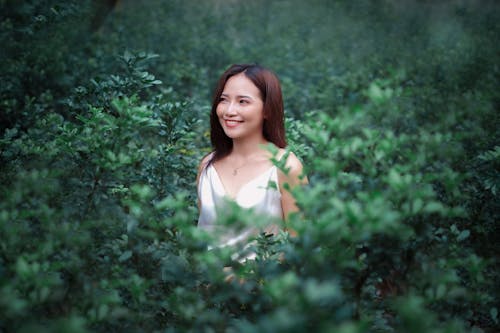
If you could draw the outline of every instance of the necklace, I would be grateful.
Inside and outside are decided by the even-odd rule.
[[[246,165],[244,164],[239,167],[233,169],[232,175],[235,176],[237,175],[237,171],[244,166]]]
[[[254,161],[255,163],[255,158],[257,154],[252,154],[248,156],[247,157],[244,163],[239,166],[235,168],[232,168],[232,174],[233,176],[237,176],[238,174],[238,170],[248,165],[249,162],[253,163]]]

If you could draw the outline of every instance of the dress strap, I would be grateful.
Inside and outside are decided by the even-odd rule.
[[[208,166],[212,164],[211,162],[215,153],[215,151],[212,151],[203,157],[202,160],[205,160],[206,158],[206,163],[203,165],[202,170],[205,173],[208,167]]]

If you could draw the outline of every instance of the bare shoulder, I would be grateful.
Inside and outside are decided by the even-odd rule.
[[[213,152],[207,154],[202,158],[198,167],[197,182],[198,182],[201,172],[205,169],[211,159],[213,155]]]
[[[296,155],[292,152],[289,153],[286,163],[286,166],[290,168],[290,172],[291,172],[298,175],[303,171],[303,165],[302,163]]]
[[[295,183],[295,184],[307,182],[304,173],[303,175],[304,170],[303,165],[299,158],[292,152],[287,153],[286,150],[281,148],[279,151],[280,158],[286,156],[285,169],[288,171],[286,175],[283,173],[282,177],[289,180],[292,184]]]
[[[198,170],[201,170],[206,167],[207,163],[208,164],[212,157],[213,153],[212,152],[207,154],[201,159]]]

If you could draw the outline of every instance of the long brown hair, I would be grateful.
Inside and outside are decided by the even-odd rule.
[[[234,64],[227,69],[222,75],[219,80],[213,98],[210,119],[211,134],[210,132],[211,141],[214,152],[213,156],[210,162],[218,160],[226,156],[232,151],[233,143],[232,139],[226,135],[219,121],[216,110],[225,85],[229,78],[237,74],[242,73],[259,89],[263,103],[263,113],[264,117],[263,128],[263,134],[265,139],[280,148],[286,148],[286,142],[284,120],[284,108],[281,88],[279,80],[275,74],[269,70],[259,65],[253,64]]]

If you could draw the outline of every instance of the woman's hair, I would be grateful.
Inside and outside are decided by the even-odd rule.
[[[284,121],[284,108],[282,94],[280,84],[276,75],[266,68],[253,64],[234,64],[223,73],[218,82],[213,98],[210,120],[211,134],[211,142],[214,150],[214,154],[211,161],[216,161],[226,156],[231,152],[233,145],[232,139],[226,135],[219,121],[216,110],[226,83],[232,76],[242,73],[259,89],[263,103],[263,113],[264,117],[263,128],[263,134],[265,139],[280,148],[286,148],[286,143]]]

